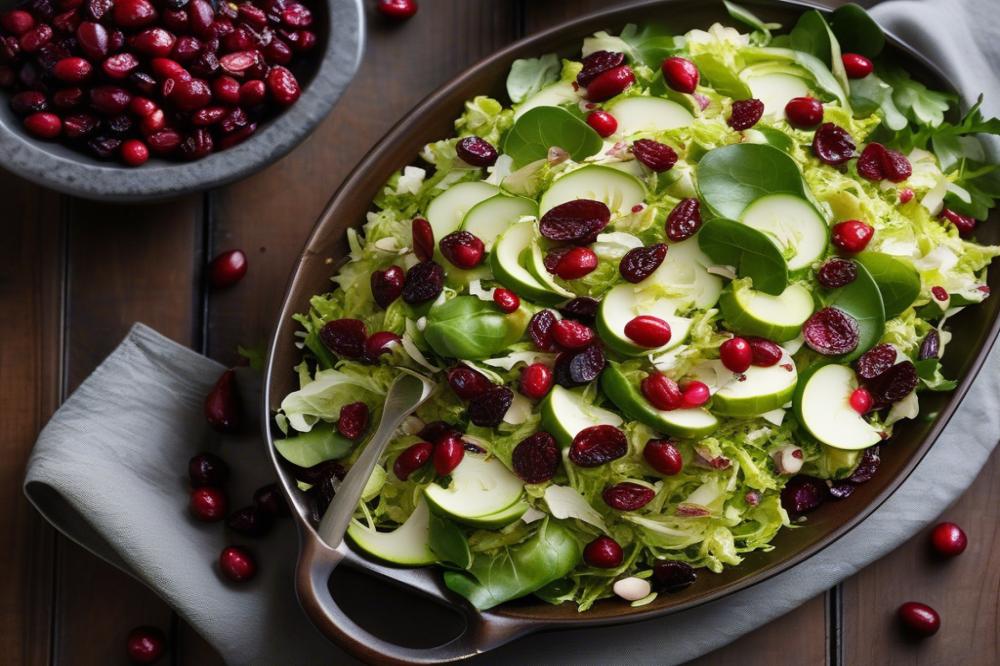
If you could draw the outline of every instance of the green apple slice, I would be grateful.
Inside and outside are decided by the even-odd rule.
[[[516,107],[514,114],[515,120],[531,109],[542,106],[564,106],[570,104],[575,104],[582,98],[578,96],[570,81],[559,81],[542,89]]]
[[[644,201],[646,194],[646,189],[640,180],[621,170],[599,165],[588,165],[573,171],[555,180],[546,192],[542,195],[539,207],[539,215],[543,215],[552,208],[568,201],[579,199],[586,199],[600,201],[606,204],[613,214],[628,214],[634,206]]]
[[[496,280],[522,297],[545,304],[556,304],[573,296],[564,290],[558,292],[550,289],[533,276],[521,262],[522,255],[526,249],[530,251],[531,244],[537,243],[533,222],[525,221],[511,226],[498,238],[490,255],[490,266]]]
[[[478,203],[470,209],[462,221],[461,229],[470,232],[483,241],[487,251],[491,250],[497,238],[512,225],[518,222],[521,217],[537,215],[537,203],[530,199],[502,194],[498,194]]]
[[[720,361],[709,361],[694,369],[693,375],[707,384],[713,389],[712,412],[717,415],[739,418],[752,418],[781,407],[791,400],[797,383],[798,377],[794,361],[784,350],[778,363],[769,367],[752,366],[741,375],[732,372],[724,367]]]
[[[435,239],[439,240],[448,234],[459,229],[467,213],[479,203],[498,194],[499,190],[496,186],[480,181],[469,181],[453,185],[440,194],[430,202],[425,215],[433,230]]]
[[[554,277],[544,265],[544,252],[541,247],[540,238],[536,237],[533,243],[522,251],[521,263],[542,286],[551,292],[557,294],[564,300],[574,298],[575,294],[567,290],[557,283]]]
[[[498,529],[506,526],[522,517],[526,511],[530,508],[527,502],[521,500],[506,508],[495,513],[464,521],[468,524],[478,527],[489,529]]]
[[[653,353],[660,353],[676,347],[686,341],[693,320],[675,315],[676,303],[668,298],[642,298],[634,285],[625,283],[617,286],[606,294],[598,311],[596,326],[600,339],[615,351],[626,356],[641,356]],[[667,344],[658,348],[648,348],[637,345],[629,339],[624,330],[627,323],[638,315],[650,315],[665,320],[671,327],[671,339]]]
[[[699,247],[697,236],[679,242],[669,244],[666,258],[655,272],[637,285],[644,292],[652,286],[652,291],[669,298],[679,304],[683,303],[696,309],[703,310],[716,306],[723,288],[723,282],[720,277],[708,272],[707,268],[715,264]]]
[[[612,114],[617,121],[617,131],[626,137],[639,132],[660,132],[690,126],[695,119],[690,112],[678,103],[663,98],[638,96],[625,98],[608,107],[608,112]]]
[[[413,512],[407,520],[395,530],[390,532],[380,532],[369,528],[356,521],[352,521],[348,527],[347,533],[354,543],[364,551],[378,558],[392,563],[410,566],[421,566],[435,563],[437,559],[429,547],[429,510],[426,502],[419,500]]]
[[[499,514],[519,502],[523,493],[523,482],[506,468],[504,464],[496,458],[466,452],[462,460],[451,474],[451,480],[447,488],[433,482],[424,488],[424,495],[432,510],[464,524],[487,527],[494,526]],[[501,522],[516,511],[499,516]],[[510,522],[521,515],[517,514]]]
[[[719,303],[722,315],[729,329],[738,334],[759,336],[778,342],[788,341],[794,338],[800,333],[802,325],[814,311],[814,304],[812,296],[808,289],[798,284],[791,284],[777,297],[757,291],[750,287],[737,284],[723,293]]]
[[[631,383],[616,363],[610,362],[601,375],[601,386],[607,396],[628,418],[639,421],[660,432],[677,437],[686,438],[697,438],[706,436],[714,431],[718,426],[718,419],[705,408],[662,410],[655,409],[642,395],[638,387]]]
[[[761,197],[749,204],[740,216],[741,222],[766,234],[775,242],[785,258],[790,272],[800,271],[809,267],[823,257],[828,246],[830,230],[826,222],[813,205],[804,199],[790,194],[773,194]]]
[[[610,425],[618,427],[624,422],[620,416],[612,412],[585,402],[578,394],[556,384],[540,404],[541,428],[551,434],[562,447],[568,447],[578,433],[586,428],[598,425]]]
[[[769,117],[783,117],[785,107],[792,98],[810,96],[809,84],[803,77],[798,75],[798,70],[790,67],[785,72],[777,71],[763,72],[760,68],[750,67],[743,71],[740,76],[748,86],[754,97],[764,103],[764,113]]]
[[[803,373],[793,399],[794,410],[799,421],[817,440],[832,447],[849,450],[865,449],[882,441],[881,433],[865,420],[850,404],[850,396],[858,385],[854,371],[846,365],[829,364],[812,368]]]

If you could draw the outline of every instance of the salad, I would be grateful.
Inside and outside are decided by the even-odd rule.
[[[894,424],[920,416],[921,394],[955,387],[942,369],[951,316],[988,298],[984,272],[1000,248],[976,243],[975,230],[1000,195],[1000,177],[976,134],[1000,134],[1000,120],[983,118],[977,105],[959,118],[955,96],[925,88],[882,54],[884,35],[861,8],[849,5],[827,15],[807,10],[787,34],[727,2],[733,24],[673,35],[648,26],[587,37],[578,57],[516,60],[507,79],[508,101],[476,96],[455,123],[456,136],[426,145],[418,162],[393,175],[376,197],[362,231],[348,230],[349,257],[332,276],[333,288],[301,315],[300,388],[285,397],[275,419],[284,436],[274,444],[322,513],[374,428],[388,386],[400,372],[416,371],[439,382],[435,395],[404,422],[369,481],[347,536],[371,557],[406,566],[440,565],[446,586],[482,610],[527,595],[584,609],[609,596],[636,607],[742,562],[748,553],[771,550],[778,531],[799,528],[821,503],[843,499],[878,472],[880,446],[891,446]]]

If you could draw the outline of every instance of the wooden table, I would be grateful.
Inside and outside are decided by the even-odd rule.
[[[56,408],[116,345],[134,321],[140,321],[225,363],[237,363],[236,345],[262,345],[269,336],[291,266],[324,203],[363,153],[423,96],[471,63],[520,37],[580,13],[615,3],[595,0],[425,0],[416,19],[395,28],[372,19],[364,65],[338,107],[312,137],[290,155],[258,175],[219,190],[166,203],[122,206],[101,204],[60,196],[0,171],[0,314],[0,469],[3,512],[0,525],[0,649],[5,664],[124,664],[124,636],[136,624],[153,624],[168,630],[174,664],[219,664],[215,652],[147,589],[55,533],[29,506],[20,492],[24,465],[37,433]],[[1000,457],[995,454],[972,488],[945,516],[966,528],[972,541],[964,556],[944,565],[930,561],[924,533],[851,579],[769,625],[698,661],[702,664],[739,662],[745,666],[795,662],[801,664],[998,664],[1000,568],[990,561],[1000,545]],[[929,602],[943,614],[943,630],[920,645],[903,642],[892,621],[895,608],[908,598]],[[206,290],[204,265],[217,251],[239,247],[249,255],[250,271],[236,288],[220,292]]]

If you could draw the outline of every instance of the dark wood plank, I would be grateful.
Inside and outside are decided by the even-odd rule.
[[[199,310],[203,228],[201,195],[169,203],[149,205],[114,206],[82,201],[70,201],[66,330],[67,391],[72,391],[117,344],[135,321],[143,321],[166,335],[185,344],[195,343],[200,324]],[[141,584],[74,545],[60,539],[56,563],[57,589],[57,610],[55,618],[56,662],[61,663],[102,664],[125,663],[124,640],[129,629],[138,624],[152,624],[168,631],[172,619],[169,608]]]
[[[941,561],[932,556],[928,543],[929,528],[922,531],[901,547],[843,583],[845,664],[921,665],[934,666],[941,664],[1000,664],[1000,569],[996,564],[996,554],[1000,548],[1000,450],[996,450],[973,485],[958,502],[943,513],[940,519],[959,523],[969,536],[969,546],[961,556],[949,561]],[[920,642],[907,640],[896,624],[894,614],[899,604],[911,600],[924,602],[935,608],[942,616],[942,628],[934,637]]]
[[[0,170],[0,200],[4,201],[4,212],[0,214],[0,232],[5,240],[0,246],[0,311],[4,312],[0,348],[0,405],[4,405],[0,426],[0,502],[5,508],[0,517],[0,569],[4,583],[0,587],[0,646],[5,662],[37,666],[48,664],[52,655],[50,632],[53,586],[52,560],[56,534],[30,506],[21,491],[25,464],[38,432],[58,404],[60,395],[62,286],[65,240],[64,221],[57,196]]]

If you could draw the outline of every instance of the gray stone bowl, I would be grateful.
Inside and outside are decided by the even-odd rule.
[[[154,158],[138,169],[109,161],[101,161],[59,143],[40,141],[29,136],[9,107],[5,94],[0,94],[0,166],[31,181],[63,193],[90,199],[121,202],[159,200],[222,185],[254,173],[286,154],[308,136],[336,103],[356,72],[364,48],[364,15],[361,0],[328,0],[308,3],[314,14],[319,43],[302,70],[296,70],[303,88],[300,99],[281,114],[261,124],[256,133],[241,144],[193,162],[175,162]]]

